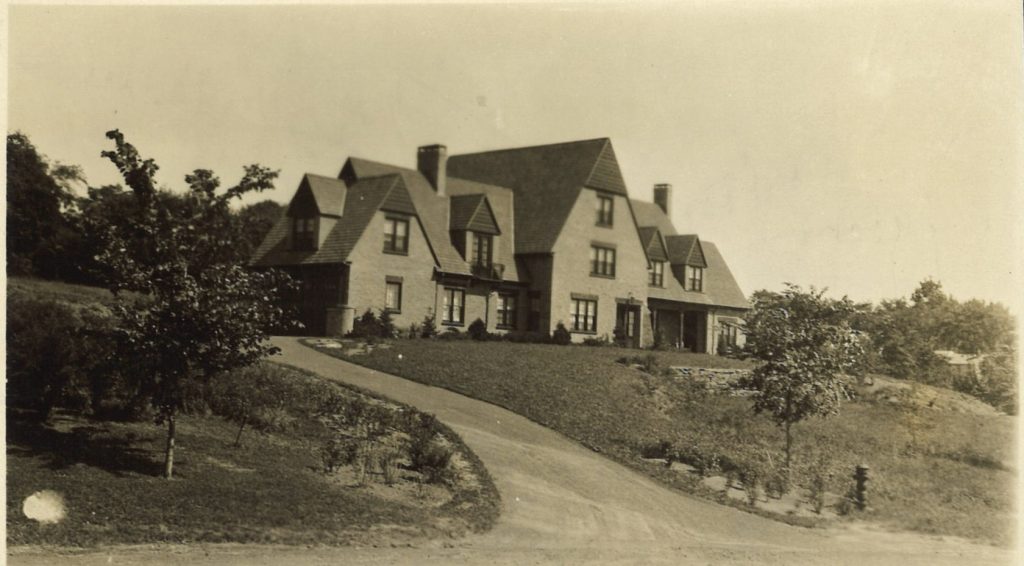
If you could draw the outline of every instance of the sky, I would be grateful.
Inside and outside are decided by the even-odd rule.
[[[213,169],[228,187],[239,179],[244,165],[257,162],[281,170],[276,190],[257,196],[287,203],[305,172],[336,176],[348,155],[412,167],[417,146],[443,142],[453,154],[602,137],[610,137],[632,197],[650,201],[654,183],[673,184],[673,219],[679,231],[717,243],[744,292],[782,289],[783,281],[829,288],[832,295],[872,301],[909,295],[920,281],[933,277],[955,298],[999,301],[1022,312],[1022,141],[1021,12],[1020,2],[862,1],[846,2],[732,2],[441,5],[195,6],[168,7],[16,5],[8,12],[7,130],[22,130],[49,159],[81,166],[91,186],[120,182],[116,169],[98,155],[110,146],[103,133],[114,128],[160,165],[159,183],[181,191],[185,174],[196,168]]]

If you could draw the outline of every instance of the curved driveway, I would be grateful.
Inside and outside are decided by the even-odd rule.
[[[906,534],[892,534],[851,528],[815,530],[793,527],[734,509],[689,497],[668,489],[639,474],[590,451],[555,432],[504,409],[451,392],[357,366],[307,348],[293,338],[275,338],[274,343],[282,349],[281,361],[338,381],[357,385],[433,413],[458,432],[489,469],[503,499],[502,515],[492,532],[450,541],[433,542],[414,548],[332,548],[314,549],[238,546],[161,548],[165,555],[143,548],[134,551],[78,555],[80,563],[136,563],[186,562],[190,563],[293,564],[448,564],[452,563],[495,564],[687,564],[691,563],[816,564],[919,564],[1008,563],[1013,559],[1009,551],[962,541]],[[22,555],[17,562],[31,562],[32,555]]]

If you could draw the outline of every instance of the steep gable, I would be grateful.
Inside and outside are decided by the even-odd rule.
[[[588,187],[606,191],[628,197],[626,186],[610,140],[604,139],[605,143],[589,177],[584,184]]]
[[[501,233],[491,207],[486,196],[482,194],[451,196],[451,203],[450,230],[469,230],[482,233],[496,235]]]
[[[674,265],[686,265],[698,267],[708,267],[699,238],[695,235],[674,235],[665,238],[668,249],[669,262]]]
[[[345,262],[374,215],[393,190],[404,190],[399,175],[390,175],[357,182],[346,188],[344,211],[316,250],[293,250],[288,247],[288,233],[290,221],[287,215],[278,220],[254,254],[252,264],[258,266],[270,266],[333,263]],[[309,185],[304,180],[292,201],[308,198],[304,195],[313,194]]]
[[[426,178],[419,171],[358,158],[349,158],[340,173],[340,177],[348,183],[349,179],[358,180],[384,175],[399,175],[403,181],[413,208],[427,237],[428,244],[437,261],[439,270],[448,273],[466,275],[471,273],[468,265],[451,243],[448,233],[450,207],[448,198],[437,194]]]
[[[615,164],[613,172],[614,152],[604,151],[611,146],[607,138],[451,156],[448,161],[448,172],[451,176],[510,188],[514,193],[515,218],[517,223],[515,234],[515,253],[550,253],[563,226],[583,187],[589,183],[598,184],[602,190],[615,191],[621,176]],[[622,195],[626,191],[622,182]],[[598,167],[603,158],[604,164]]]
[[[660,231],[654,227],[639,227],[641,239],[650,260],[663,261],[669,261],[668,252],[665,246]]]

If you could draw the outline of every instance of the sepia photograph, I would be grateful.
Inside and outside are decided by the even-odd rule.
[[[1024,10],[1018,0],[789,0],[356,2],[221,4],[201,0],[185,3],[5,2],[2,18],[6,133],[5,456],[5,561],[13,565],[646,565],[650,564],[907,565],[1013,564],[1019,562],[1019,325],[1024,299]]]

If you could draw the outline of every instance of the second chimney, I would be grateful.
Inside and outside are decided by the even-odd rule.
[[[660,207],[667,216],[669,214],[671,203],[671,184],[656,184],[654,187],[654,203]]]
[[[429,181],[439,196],[445,196],[447,157],[447,151],[446,146],[439,144],[435,144],[419,147],[417,153],[417,168]]]

